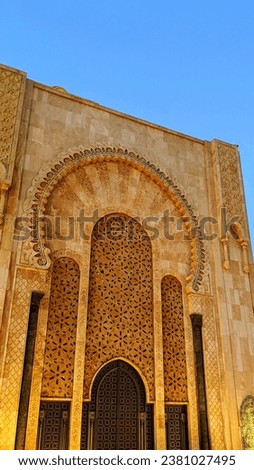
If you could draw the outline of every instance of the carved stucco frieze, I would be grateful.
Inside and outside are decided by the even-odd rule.
[[[246,219],[244,196],[242,189],[241,172],[238,156],[238,151],[236,146],[229,145],[221,142],[217,142],[217,154],[219,173],[219,182],[218,186],[220,189],[219,205],[224,208],[225,212],[222,218],[221,223],[222,232],[221,236],[221,240],[223,248],[224,260],[224,268],[228,270],[230,267],[229,238],[225,225],[231,223],[229,230],[234,239],[238,242],[242,249],[243,265],[243,269],[247,274],[249,271],[248,258],[248,244],[247,235],[248,231]]]
[[[11,183],[16,148],[18,127],[18,114],[22,104],[24,92],[23,94],[25,79],[25,74],[21,72],[16,71],[0,66],[0,182],[2,181]]]
[[[237,216],[239,217],[239,223],[243,226],[244,222],[243,217],[243,202],[242,195],[239,190],[241,186],[239,171],[238,152],[236,147],[231,145],[227,145],[223,143],[219,142],[217,144],[218,158],[220,173],[221,186],[222,196],[222,201],[223,205],[226,209],[227,219]]]
[[[47,202],[54,188],[64,177],[82,166],[99,162],[124,162],[144,173],[161,188],[166,191],[178,210],[181,216],[184,216],[187,221],[186,226],[190,234],[190,238],[191,254],[189,275],[187,279],[188,285],[188,290],[197,292],[202,281],[202,275],[204,267],[204,261],[205,255],[202,235],[197,218],[192,207],[187,200],[183,192],[175,181],[164,173],[152,163],[141,156],[130,150],[118,147],[106,147],[85,148],[81,146],[69,150],[68,153],[60,154],[57,160],[52,162],[35,177],[32,185],[28,191],[26,200],[24,206],[24,214],[29,220],[30,240],[23,245],[23,263],[35,267],[42,269],[48,269],[51,263],[50,256],[50,249],[46,246],[45,229],[43,219]]]

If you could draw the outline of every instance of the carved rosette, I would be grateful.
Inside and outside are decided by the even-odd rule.
[[[181,190],[174,180],[170,177],[165,175],[162,171],[149,161],[134,152],[123,148],[115,147],[99,147],[86,149],[82,146],[68,150],[68,154],[60,154],[58,160],[51,163],[46,169],[42,169],[37,177],[33,180],[33,184],[28,191],[24,207],[25,216],[29,219],[30,236],[28,254],[28,261],[31,266],[39,268],[48,269],[51,263],[50,256],[50,250],[46,247],[45,230],[43,219],[45,212],[45,208],[49,197],[54,188],[62,178],[84,165],[98,162],[111,161],[115,162],[122,161],[128,164],[146,174],[159,186],[168,193],[170,198],[174,203],[180,214],[186,218],[186,226],[190,234],[191,246],[190,274],[187,278],[189,291],[198,291],[202,278],[205,254],[201,231],[194,211]]]

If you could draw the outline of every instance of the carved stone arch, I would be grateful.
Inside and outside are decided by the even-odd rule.
[[[254,450],[254,397],[250,395],[243,400],[240,410],[241,426],[241,435],[242,439],[243,449],[248,450]]]
[[[190,273],[187,279],[189,290],[198,291],[201,283],[204,266],[204,260],[205,256],[201,230],[197,218],[192,207],[176,182],[148,160],[133,151],[118,147],[103,147],[87,148],[81,147],[71,149],[66,153],[59,154],[58,159],[48,164],[46,168],[40,170],[39,175],[34,178],[32,185],[29,189],[27,194],[27,198],[24,205],[24,212],[29,221],[30,236],[29,243],[30,244],[29,261],[30,265],[42,269],[46,269],[51,265],[50,256],[50,249],[46,246],[45,233],[43,218],[45,214],[45,207],[49,197],[55,186],[67,175],[82,166],[98,162],[110,161],[115,162],[124,162],[144,173],[161,188],[166,191],[180,213],[186,220],[185,224],[190,234],[191,255],[190,266]]]

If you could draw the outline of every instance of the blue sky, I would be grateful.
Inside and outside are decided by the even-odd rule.
[[[0,16],[0,62],[27,72],[29,78],[48,85],[58,85],[66,88],[69,92],[97,102],[103,105],[199,138],[209,140],[215,138],[239,144],[251,234],[254,242],[254,200],[253,196],[254,152],[254,2],[250,0],[235,1],[231,0],[159,0],[155,1],[143,0],[72,0],[46,0],[39,2],[28,0],[11,0],[1,3]]]

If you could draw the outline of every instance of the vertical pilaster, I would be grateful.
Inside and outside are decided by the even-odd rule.
[[[31,292],[36,291],[41,292],[45,286],[45,272],[30,270],[26,270],[19,268],[17,271],[12,307],[12,314],[10,322],[4,367],[4,378],[0,393],[0,448],[3,450],[14,450],[20,397],[26,342],[29,315],[31,298]]]
[[[75,355],[74,372],[73,391],[70,421],[70,436],[69,449],[75,450],[79,450],[81,445],[82,410],[83,406],[83,387],[84,379],[85,357],[86,334],[87,322],[88,295],[89,289],[89,270],[90,268],[88,260],[90,259],[90,243],[86,243],[84,247],[84,262],[81,270],[79,299],[78,312]]]
[[[160,277],[156,277],[156,271],[153,279],[154,285],[154,355],[155,377],[155,401],[154,418],[155,440],[155,448],[158,450],[162,450],[166,449],[166,440],[165,417],[165,407],[164,384],[163,352],[163,338],[162,321],[161,298],[161,281]],[[152,256],[156,256],[155,249]]]
[[[203,353],[202,330],[202,315],[198,314],[192,314],[191,317],[193,332],[193,342],[195,357],[196,376],[198,401],[199,432],[200,449],[204,450],[210,448],[210,443],[208,426],[207,411],[206,394],[205,381],[204,362]]]
[[[39,292],[33,292],[31,297],[31,301],[27,334],[24,363],[19,406],[17,426],[17,430],[15,448],[22,451],[25,447],[25,441],[28,411],[31,387],[32,375],[32,371],[33,365],[35,344],[37,328],[39,306],[42,298],[43,294]]]

